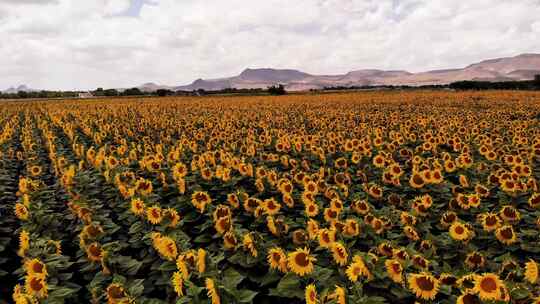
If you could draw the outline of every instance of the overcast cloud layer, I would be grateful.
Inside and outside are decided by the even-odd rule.
[[[309,73],[324,74],[343,73],[360,68],[404,69],[413,72],[434,69],[460,67],[484,59],[516,55],[520,53],[540,53],[540,0],[458,0],[376,0],[372,1],[350,0],[267,0],[261,1],[219,0],[0,0],[0,89],[22,84],[41,89],[92,89],[98,87],[128,87],[150,82],[172,85],[187,84],[199,77],[207,78],[237,75],[246,67],[296,68]]]

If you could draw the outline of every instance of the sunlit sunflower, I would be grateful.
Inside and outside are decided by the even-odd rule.
[[[36,297],[40,299],[44,299],[48,297],[48,286],[45,277],[27,275],[25,278],[25,289],[26,293],[32,296]]]
[[[198,209],[200,213],[203,213],[205,209],[207,204],[211,203],[211,198],[207,192],[198,191],[194,193],[193,193],[191,197],[191,201],[193,205],[194,206]]]
[[[388,259],[385,261],[385,265],[388,276],[391,280],[397,283],[402,283],[403,281],[403,268],[401,264],[398,260],[392,259]]]
[[[508,225],[504,225],[496,230],[495,234],[498,240],[502,243],[507,245],[511,245],[517,241],[517,238],[512,226]]]
[[[253,257],[257,257],[258,256],[258,252],[255,246],[255,243],[250,233],[246,233],[243,238],[243,244],[244,250],[248,251]]]
[[[426,300],[434,300],[438,292],[440,283],[439,280],[429,273],[424,272],[417,274],[409,274],[408,280],[409,288],[415,293],[416,297]]]
[[[318,237],[319,245],[324,248],[330,248],[333,243],[335,242],[336,236],[336,231],[334,230],[328,229],[324,228],[326,229],[319,229],[318,232]]]
[[[269,250],[267,257],[268,264],[269,264],[271,269],[279,270],[280,271],[284,273],[288,272],[287,271],[287,257],[284,251],[284,250],[279,247],[274,247]]]
[[[45,264],[38,259],[34,258],[35,259],[27,260],[24,264],[24,268],[28,276],[44,277],[43,278],[47,277],[47,268]]]
[[[525,273],[524,273],[526,280],[532,284],[533,284],[537,283],[539,278],[539,267],[537,263],[534,260],[530,259],[529,261],[525,263]]]
[[[18,255],[22,257],[26,255],[26,253],[28,250],[30,245],[29,240],[30,242],[30,235],[28,231],[24,230],[22,230],[19,235],[19,249],[17,253]]]
[[[221,303],[219,295],[214,282],[213,279],[209,278],[206,278],[205,282],[205,286],[207,290],[207,296],[211,299],[211,303],[214,304],[219,304]]]
[[[319,212],[319,207],[316,203],[312,202],[309,202],[305,204],[305,214],[309,217],[315,217]]]
[[[521,217],[520,213],[517,209],[512,206],[508,205],[502,207],[499,213],[499,215],[505,222],[514,223],[519,221]]]
[[[483,275],[477,276],[475,282],[474,291],[479,295],[480,299],[486,301],[499,300],[501,297],[500,287],[505,285],[499,278],[496,274],[490,273],[484,273]]]
[[[353,258],[353,262],[347,267],[346,272],[345,270],[348,279],[353,283],[358,281],[359,277],[364,277],[368,279],[369,281],[372,277],[372,275],[370,271],[366,265],[363,258],[359,255],[355,255]]]
[[[174,272],[172,277],[171,280],[172,285],[175,292],[176,292],[177,296],[181,297],[184,296],[184,281],[180,272],[181,271],[177,271],[175,272]]]
[[[298,248],[293,252],[289,253],[287,257],[288,263],[288,267],[291,271],[300,276],[305,276],[303,275],[309,274],[314,271],[314,266],[313,262],[317,260],[310,255],[309,249],[307,247],[303,248]]]
[[[271,198],[269,199],[264,200],[262,205],[267,215],[274,215],[278,213],[281,207],[281,206],[275,199]]]
[[[163,219],[168,223],[167,226],[173,228],[177,227],[180,221],[180,216],[176,210],[171,208],[168,208],[164,210],[163,215]]]
[[[312,240],[316,239],[318,237],[319,231],[319,224],[316,220],[312,219],[309,219],[307,222],[306,226],[309,238]]]
[[[148,208],[147,207],[146,215],[147,213],[147,218],[149,222],[155,225],[160,224],[163,218],[162,213],[162,209],[158,206],[153,206]]]
[[[472,234],[470,230],[464,224],[457,221],[456,221],[450,226],[449,231],[449,233],[452,238],[453,239],[459,241],[465,241],[469,240],[472,236]]]
[[[28,219],[30,214],[28,209],[24,204],[20,203],[16,203],[14,208],[14,212],[17,218],[23,221],[29,220]]]
[[[305,296],[306,304],[315,304],[319,303],[318,295],[314,284],[309,284],[305,289]]]
[[[334,242],[330,247],[334,261],[339,265],[342,266],[346,265],[348,260],[348,253],[346,248],[342,244],[338,242]]]
[[[133,198],[131,201],[130,206],[130,211],[134,214],[140,216],[144,214],[146,207],[144,203],[141,199],[137,198]]]

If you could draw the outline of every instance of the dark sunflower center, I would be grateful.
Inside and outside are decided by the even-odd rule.
[[[493,278],[485,278],[481,281],[480,285],[481,289],[486,292],[494,292],[497,288],[497,284]]]
[[[430,291],[434,289],[434,283],[428,278],[423,276],[416,279],[416,282],[419,288],[424,291]]]
[[[301,252],[295,256],[295,260],[296,264],[302,267],[306,267],[309,265],[309,261],[307,256],[305,253]]]

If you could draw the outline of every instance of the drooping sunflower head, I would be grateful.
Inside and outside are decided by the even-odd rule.
[[[103,259],[104,253],[104,251],[98,243],[94,242],[95,243],[90,244],[86,249],[87,256],[90,261],[95,262],[99,262]]]
[[[525,265],[525,271],[524,275],[526,279],[529,283],[534,284],[538,282],[539,278],[539,267],[537,263],[534,260],[530,259]]]
[[[279,247],[274,247],[269,250],[267,257],[268,264],[269,264],[271,269],[275,269],[285,273],[286,271],[287,273],[287,257],[284,251]]]
[[[124,288],[121,284],[117,283],[112,283],[107,287],[106,294],[107,299],[108,303],[126,303],[127,298],[127,294]]]

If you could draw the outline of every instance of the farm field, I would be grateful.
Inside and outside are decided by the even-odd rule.
[[[356,93],[229,97],[184,97],[8,102],[0,102],[0,303],[367,303],[540,303],[540,93],[503,91],[469,92],[431,91],[373,91]]]

